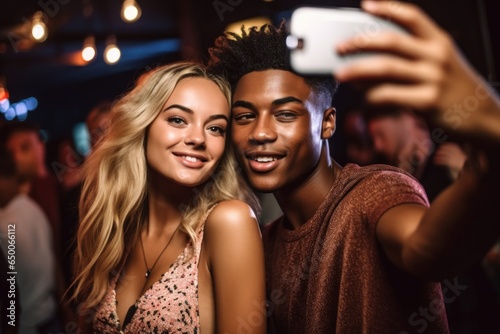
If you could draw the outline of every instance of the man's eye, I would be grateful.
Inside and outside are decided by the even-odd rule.
[[[245,121],[250,120],[255,118],[256,117],[252,114],[248,113],[244,113],[244,114],[235,115],[234,118],[235,121]]]
[[[296,118],[298,116],[295,113],[286,111],[281,111],[283,112],[278,112],[276,115],[277,118],[284,120],[292,120]]]
[[[168,118],[168,122],[171,123],[178,125],[182,124],[186,124],[186,121],[182,118],[177,116],[173,116]]]

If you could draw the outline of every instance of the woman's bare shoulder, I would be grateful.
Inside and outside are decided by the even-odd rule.
[[[240,200],[225,200],[227,201],[220,202],[211,212],[207,218],[205,225],[205,237],[209,243],[216,242],[225,242],[228,240],[236,240],[243,236],[249,236],[257,234],[261,237],[256,215],[250,206],[246,203]]]

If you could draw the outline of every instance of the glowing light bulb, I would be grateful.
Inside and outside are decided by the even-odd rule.
[[[43,21],[43,14],[41,11],[37,11],[39,12],[36,12],[33,19],[33,23],[31,32],[34,39],[38,42],[42,42],[46,40],[48,36],[46,24]]]
[[[141,15],[141,9],[140,7],[135,0],[124,0],[121,13],[122,19],[126,22],[133,22],[139,19]]]
[[[82,58],[86,61],[88,62],[95,58],[96,53],[95,49],[89,45],[82,50]]]
[[[82,50],[82,59],[88,62],[94,59],[94,58],[96,54],[95,40],[93,36],[90,36],[86,38],[84,42],[84,46]]]
[[[121,52],[116,44],[116,39],[114,36],[110,36],[107,41],[107,45],[104,52],[104,59],[107,64],[115,64],[119,60],[121,56]]]
[[[45,29],[42,24],[38,23],[34,25],[32,29],[32,33],[33,37],[37,40],[41,40],[45,35]]]

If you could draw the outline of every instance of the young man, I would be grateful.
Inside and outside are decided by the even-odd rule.
[[[460,57],[449,37],[415,6],[403,3],[363,1],[364,9],[399,23],[411,32],[410,36],[379,34],[362,45],[349,41],[338,47],[341,53],[371,50],[387,51],[387,55],[352,63],[336,76],[341,82],[370,80],[365,95],[367,102],[373,104],[395,104],[415,109],[428,116],[436,125],[474,143],[477,151],[467,169],[455,183],[437,199],[430,208],[424,191],[415,179],[396,168],[384,166],[359,167],[355,165],[339,166],[330,158],[328,141],[335,131],[335,109],[331,107],[332,81],[300,77],[289,70],[285,27],[256,29],[242,36],[220,37],[211,51],[211,70],[227,73],[233,85],[233,107],[232,138],[241,165],[251,185],[260,192],[273,192],[285,216],[266,228],[265,238],[270,325],[276,333],[448,333],[444,304],[453,302],[467,288],[452,278],[444,282],[442,294],[438,281],[476,263],[491,245],[499,232],[498,187],[500,183],[494,151],[500,144],[500,101]],[[469,95],[477,99],[474,111],[461,120],[446,114],[453,103],[462,103]]]

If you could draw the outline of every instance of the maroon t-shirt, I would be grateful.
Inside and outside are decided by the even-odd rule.
[[[327,197],[310,220],[297,230],[284,229],[281,218],[265,228],[264,238],[266,255],[266,271],[269,306],[270,328],[276,333],[357,333],[449,333],[440,284],[422,281],[396,268],[387,258],[377,241],[375,227],[382,214],[394,206],[405,203],[412,203],[429,206],[424,190],[414,178],[394,167],[379,165],[363,167],[348,163],[339,174]]]

